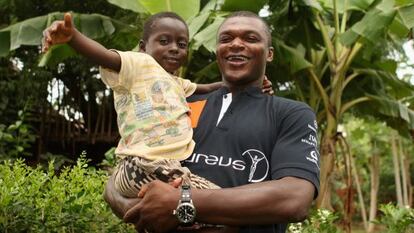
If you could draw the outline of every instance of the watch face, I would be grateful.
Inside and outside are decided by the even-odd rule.
[[[182,203],[178,206],[177,211],[177,217],[181,223],[192,223],[194,220],[196,215],[194,206],[190,203]]]

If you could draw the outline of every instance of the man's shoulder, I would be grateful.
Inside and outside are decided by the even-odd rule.
[[[206,100],[219,94],[219,93],[220,88],[219,90],[216,90],[212,92],[204,94],[194,94],[188,97],[187,98],[187,102],[194,102]]]
[[[313,111],[309,105],[303,102],[287,98],[283,97],[275,96],[270,96],[270,97],[272,101],[272,105],[271,105],[275,110],[286,111],[292,111],[305,110],[309,110]]]

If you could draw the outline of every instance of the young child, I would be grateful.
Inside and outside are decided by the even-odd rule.
[[[136,197],[142,185],[156,179],[168,182],[180,177],[194,188],[220,188],[206,179],[193,174],[186,168],[181,166],[180,162],[190,156],[194,147],[191,124],[188,115],[190,111],[186,102],[185,98],[195,93],[200,94],[215,90],[222,86],[221,82],[210,84],[196,84],[173,75],[186,61],[189,37],[188,28],[184,20],[173,12],[162,12],[152,16],[144,23],[143,37],[139,44],[140,52],[125,52],[109,50],[77,31],[73,24],[71,15],[66,13],[63,21],[56,21],[44,31],[43,46],[43,52],[47,51],[51,45],[66,43],[79,53],[101,66],[101,73],[102,81],[114,91],[114,103],[117,114],[118,127],[121,137],[115,152],[120,161],[115,172],[115,185],[117,190],[126,197]],[[269,83],[266,79],[263,88],[269,92]]]

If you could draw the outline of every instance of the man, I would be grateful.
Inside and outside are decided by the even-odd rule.
[[[140,193],[141,201],[133,207],[135,200],[124,200],[111,194],[112,182],[108,183],[105,197],[115,211],[127,221],[134,223],[139,232],[168,232],[180,226],[189,226],[196,222],[239,227],[238,232],[285,232],[287,223],[302,220],[306,217],[312,201],[316,197],[319,186],[319,167],[316,134],[317,127],[314,114],[309,107],[302,103],[272,96],[263,95],[260,89],[267,62],[273,60],[273,51],[270,34],[267,24],[255,14],[248,12],[236,12],[226,19],[219,29],[216,55],[225,87],[208,95],[193,100],[192,116],[196,146],[192,157],[185,161],[185,165],[193,172],[214,182],[224,188],[216,190],[203,190],[191,189],[184,184],[180,189],[161,182],[152,182]],[[203,232],[223,232],[221,228],[201,228]]]

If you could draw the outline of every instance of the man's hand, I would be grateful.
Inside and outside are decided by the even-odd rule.
[[[108,180],[104,190],[103,197],[110,207],[115,215],[122,219],[126,212],[140,201],[140,199],[138,198],[128,198],[124,197],[119,193],[116,191],[115,187],[114,176],[112,175]]]
[[[264,75],[263,83],[262,88],[263,93],[265,93],[269,95],[273,95],[274,93],[274,91],[272,87],[272,82],[268,79],[266,75]]]
[[[139,232],[144,232],[144,230],[157,233],[166,232],[177,228],[178,224],[179,224],[177,218],[172,214],[178,203],[180,195],[179,189],[173,187],[173,186],[158,180],[156,180],[144,186],[139,196],[143,197],[141,201],[133,207],[129,209],[123,218],[125,222],[133,223],[138,231]]]
[[[50,47],[56,44],[60,44],[67,43],[71,40],[74,34],[75,29],[73,25],[71,13],[65,13],[64,18],[64,20],[57,21],[53,22],[50,26],[43,31],[42,48],[42,52],[47,52]]]

